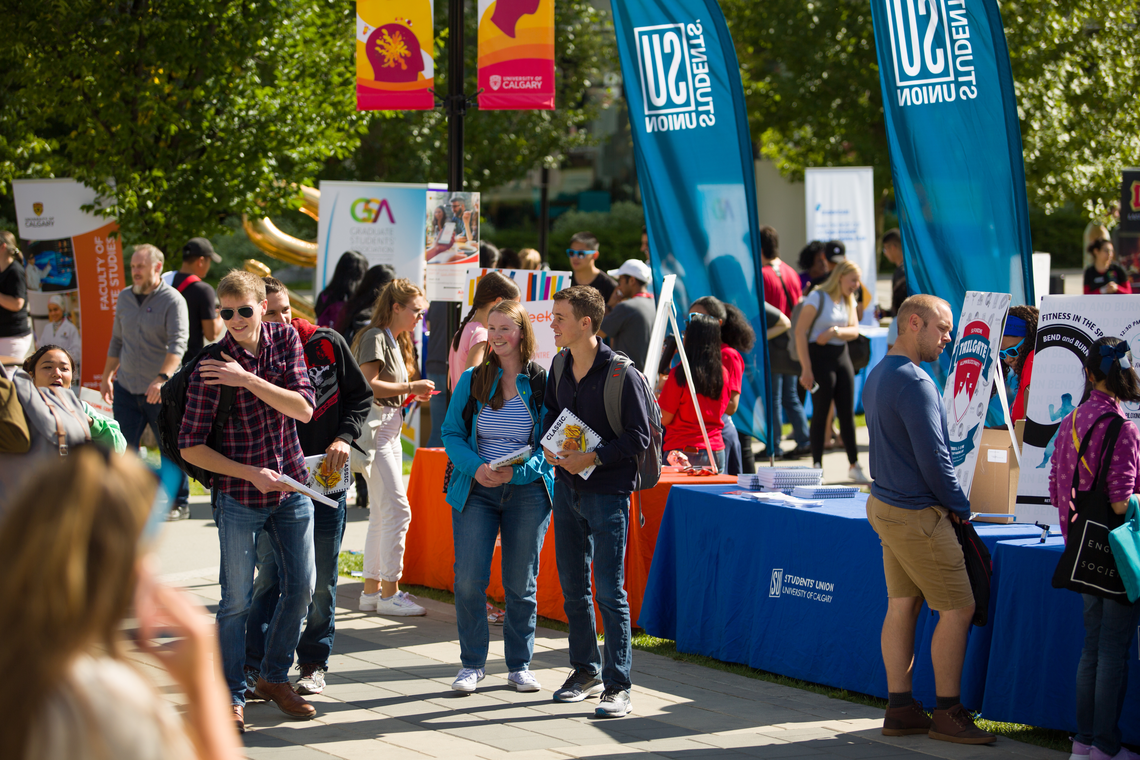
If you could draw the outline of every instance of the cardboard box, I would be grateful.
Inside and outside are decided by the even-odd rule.
[[[1019,477],[1019,466],[1008,431],[1004,429],[987,429],[983,432],[973,480],[969,496],[973,513],[987,513],[978,517],[977,521],[1006,523],[1013,522]],[[1024,424],[1020,421],[1015,428],[1015,434],[1020,442],[1020,433]]]

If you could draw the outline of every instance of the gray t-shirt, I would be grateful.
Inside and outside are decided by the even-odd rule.
[[[655,298],[638,296],[619,303],[603,320],[600,328],[606,335],[613,350],[626,354],[634,363],[637,368],[643,372],[652,328],[656,312]]]
[[[815,290],[805,298],[806,303],[816,308],[818,315],[808,336],[809,343],[814,343],[823,332],[833,327],[847,327],[850,323],[848,306],[845,300],[837,304],[828,294],[821,290]],[[833,338],[828,341],[829,345],[843,345],[847,342],[837,338]]]

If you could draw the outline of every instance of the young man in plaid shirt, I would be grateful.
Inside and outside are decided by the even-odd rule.
[[[221,596],[217,620],[224,675],[232,695],[234,717],[239,730],[244,730],[246,625],[252,596],[257,538],[263,530],[269,538],[280,574],[281,596],[267,631],[265,655],[255,692],[295,719],[312,719],[316,709],[294,692],[287,676],[314,588],[313,501],[280,482],[282,473],[302,483],[306,480],[304,458],[293,420],[309,422],[313,414],[314,398],[299,337],[292,326],[263,322],[267,304],[264,282],[251,272],[233,271],[220,281],[217,291],[228,333],[219,341],[225,361],[202,359],[191,377],[179,439],[182,456],[188,462],[216,474],[217,523],[221,548]],[[215,449],[206,445],[223,384],[236,388],[234,406]]]

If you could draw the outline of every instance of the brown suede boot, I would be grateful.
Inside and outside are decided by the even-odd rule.
[[[232,712],[235,723],[235,726],[239,734],[244,734],[245,732],[244,710],[243,706],[234,704],[236,705],[232,705]]]
[[[263,677],[259,677],[254,692],[260,697],[274,702],[283,713],[292,718],[308,720],[316,717],[316,711],[314,707],[293,691],[292,684],[288,682],[277,684],[267,682]]]
[[[927,716],[918,700],[913,700],[911,705],[887,709],[882,730],[882,735],[895,736],[926,734],[930,730],[932,723],[931,719]]]
[[[988,744],[996,741],[996,736],[976,727],[968,711],[960,703],[947,710],[934,710],[932,716],[932,725],[929,731],[930,738],[949,742],[967,744]]]

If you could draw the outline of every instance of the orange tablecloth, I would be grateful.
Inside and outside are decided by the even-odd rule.
[[[447,460],[443,449],[419,448],[414,459],[408,489],[412,520],[406,540],[403,583],[454,591],[454,548],[450,507],[446,502],[442,487]],[[661,519],[671,486],[675,484],[724,484],[737,482],[732,476],[698,477],[665,472],[656,488],[635,495],[627,542],[626,563],[626,585],[632,621],[636,626],[651,565]],[[545,537],[540,559],[537,599],[539,615],[566,622],[556,565],[553,526]],[[487,595],[503,601],[500,550],[496,548]],[[640,524],[638,513],[644,517],[644,525]],[[600,631],[600,613],[597,618]]]

